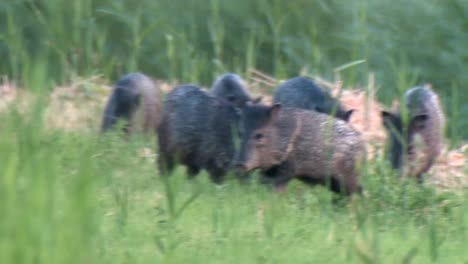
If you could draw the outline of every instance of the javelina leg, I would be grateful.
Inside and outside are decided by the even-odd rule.
[[[201,169],[199,165],[200,164],[197,164],[195,160],[195,156],[192,152],[191,154],[184,155],[182,159],[181,160],[182,164],[186,165],[187,167],[187,174],[188,178],[194,178],[199,173]]]
[[[160,175],[163,176],[166,174],[171,173],[174,167],[174,157],[170,154],[167,152],[163,150],[162,151],[160,146],[160,153],[159,153],[157,161],[158,161],[158,167]]]
[[[187,174],[189,178],[193,178],[200,172],[200,168],[197,166],[191,165],[187,165]]]
[[[337,171],[335,175],[330,178],[330,186],[331,190],[337,193],[348,195],[355,193],[360,193],[362,188],[361,188],[358,177],[358,171],[360,171],[358,164],[356,164],[355,159],[343,156],[340,160],[339,158],[334,165]]]
[[[160,152],[158,159],[158,164],[160,175],[165,175],[163,174],[171,173],[173,169],[174,165],[174,161],[172,157],[170,156],[165,156],[165,154],[161,153]]]
[[[340,183],[340,181],[339,180],[332,177],[329,177],[329,179],[325,180],[325,185],[329,187],[331,191],[332,191],[338,194],[348,194],[348,191],[345,183]]]
[[[274,188],[278,191],[283,192],[286,187],[289,181],[294,177],[293,173],[293,169],[290,165],[290,164],[286,162],[282,164],[265,172],[261,180],[265,183],[269,183],[273,184]]]
[[[173,154],[168,151],[167,152],[166,145],[160,143],[159,148],[159,154],[157,159],[158,163],[158,168],[161,176],[165,175],[166,174],[171,173],[174,167],[174,159]]]
[[[269,185],[273,184],[273,179],[276,175],[276,171],[278,167],[279,166],[277,166],[263,172],[259,180],[259,181],[261,184],[265,184]]]
[[[432,166],[434,162],[434,158],[433,158],[429,160],[426,165],[422,170],[422,172],[416,175],[419,184],[420,183],[424,183],[426,175],[429,170]]]
[[[294,176],[289,174],[287,175],[284,174],[274,179],[274,184],[275,190],[279,192],[283,192],[286,188],[286,187],[289,182],[293,177]]]
[[[169,145],[170,138],[168,134],[167,127],[167,123],[165,119],[164,118],[164,122],[162,122],[160,127],[158,129],[158,145],[159,151],[158,160],[158,164],[160,175],[164,175],[165,173],[169,173],[173,170],[174,166],[174,160],[173,153],[171,153]]]
[[[336,193],[347,195],[353,194],[354,193],[358,193],[358,194],[362,193],[362,188],[359,184],[357,179],[358,178],[353,175],[348,175],[346,178],[340,177],[342,179],[331,178],[330,181],[330,190],[331,190]]]
[[[213,183],[218,184],[222,184],[224,180],[225,170],[221,168],[213,167],[208,167],[207,170]]]

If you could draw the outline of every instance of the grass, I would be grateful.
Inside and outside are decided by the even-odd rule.
[[[41,101],[29,113],[21,114],[14,110],[0,115],[2,130],[0,149],[8,155],[1,159],[0,210],[2,214],[0,221],[0,263],[261,263],[395,263],[465,263],[468,259],[466,248],[468,221],[467,192],[441,192],[428,185],[421,186],[409,181],[398,181],[379,157],[372,162],[363,176],[365,196],[333,203],[331,193],[322,187],[311,187],[293,181],[286,193],[278,194],[256,183],[241,185],[231,178],[222,186],[213,185],[204,172],[192,181],[186,179],[184,168],[179,167],[171,177],[159,177],[153,156],[140,156],[142,147],[153,148],[154,144],[137,137],[125,143],[116,133],[100,139],[94,132],[70,132],[44,128],[42,120]]]

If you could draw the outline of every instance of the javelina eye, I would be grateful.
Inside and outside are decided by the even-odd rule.
[[[263,134],[262,133],[258,133],[254,135],[256,136],[254,138],[257,140],[259,140],[263,138]]]

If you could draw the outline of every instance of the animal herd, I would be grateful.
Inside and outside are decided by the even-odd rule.
[[[263,104],[260,98],[253,98],[241,77],[232,73],[222,74],[207,91],[194,84],[179,85],[164,96],[154,81],[146,75],[139,73],[131,73],[122,77],[115,84],[104,111],[101,130],[105,132],[115,128],[118,123],[126,135],[140,131],[150,135],[156,133],[158,140],[158,167],[161,175],[168,175],[178,164],[185,165],[188,177],[194,177],[205,169],[214,183],[222,183],[227,173],[231,171],[242,181],[249,179],[252,171],[260,169],[260,181],[279,190],[284,189],[290,180],[297,179],[305,183],[326,185],[333,192],[348,195],[362,192],[359,176],[366,158],[365,140],[348,122],[354,110],[344,108],[340,101],[309,77],[295,77],[284,82],[274,90],[272,104]],[[387,156],[392,167],[403,177],[413,177],[422,182],[422,175],[428,171],[439,154],[441,148],[444,125],[444,116],[437,96],[429,85],[412,87],[406,92],[400,110],[393,112],[381,111],[383,124],[388,133]]]

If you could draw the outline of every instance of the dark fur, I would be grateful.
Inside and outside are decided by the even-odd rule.
[[[227,73],[222,75],[216,80],[214,82],[211,89],[210,88],[210,93],[214,96],[218,98],[222,98],[237,107],[242,107],[247,102],[252,100],[243,81],[240,76],[232,73]]]
[[[273,100],[274,103],[280,103],[284,106],[316,111],[334,116],[345,121],[349,121],[351,115],[354,110],[345,110],[337,99],[331,96],[328,91],[319,86],[311,79],[307,77],[295,77],[286,81],[275,90]]]
[[[187,166],[188,174],[192,177],[197,175],[201,169],[207,170],[213,182],[218,183],[222,182],[223,177],[230,168],[234,152],[233,131],[237,122],[236,112],[232,104],[208,94],[195,85],[183,85],[176,88],[166,96],[162,120],[158,130],[159,140],[159,166],[162,174],[170,173],[177,161]]]
[[[328,184],[332,191],[348,194],[360,192],[358,163],[362,161],[365,155],[365,147],[359,133],[354,130],[344,121],[335,119],[319,112],[293,108],[285,108],[278,104],[271,106],[251,104],[242,109],[240,128],[242,132],[241,146],[236,158],[235,164],[247,172],[258,168],[262,170],[263,180],[271,183],[278,188],[283,189],[291,179],[297,178],[304,182],[312,184]]]

